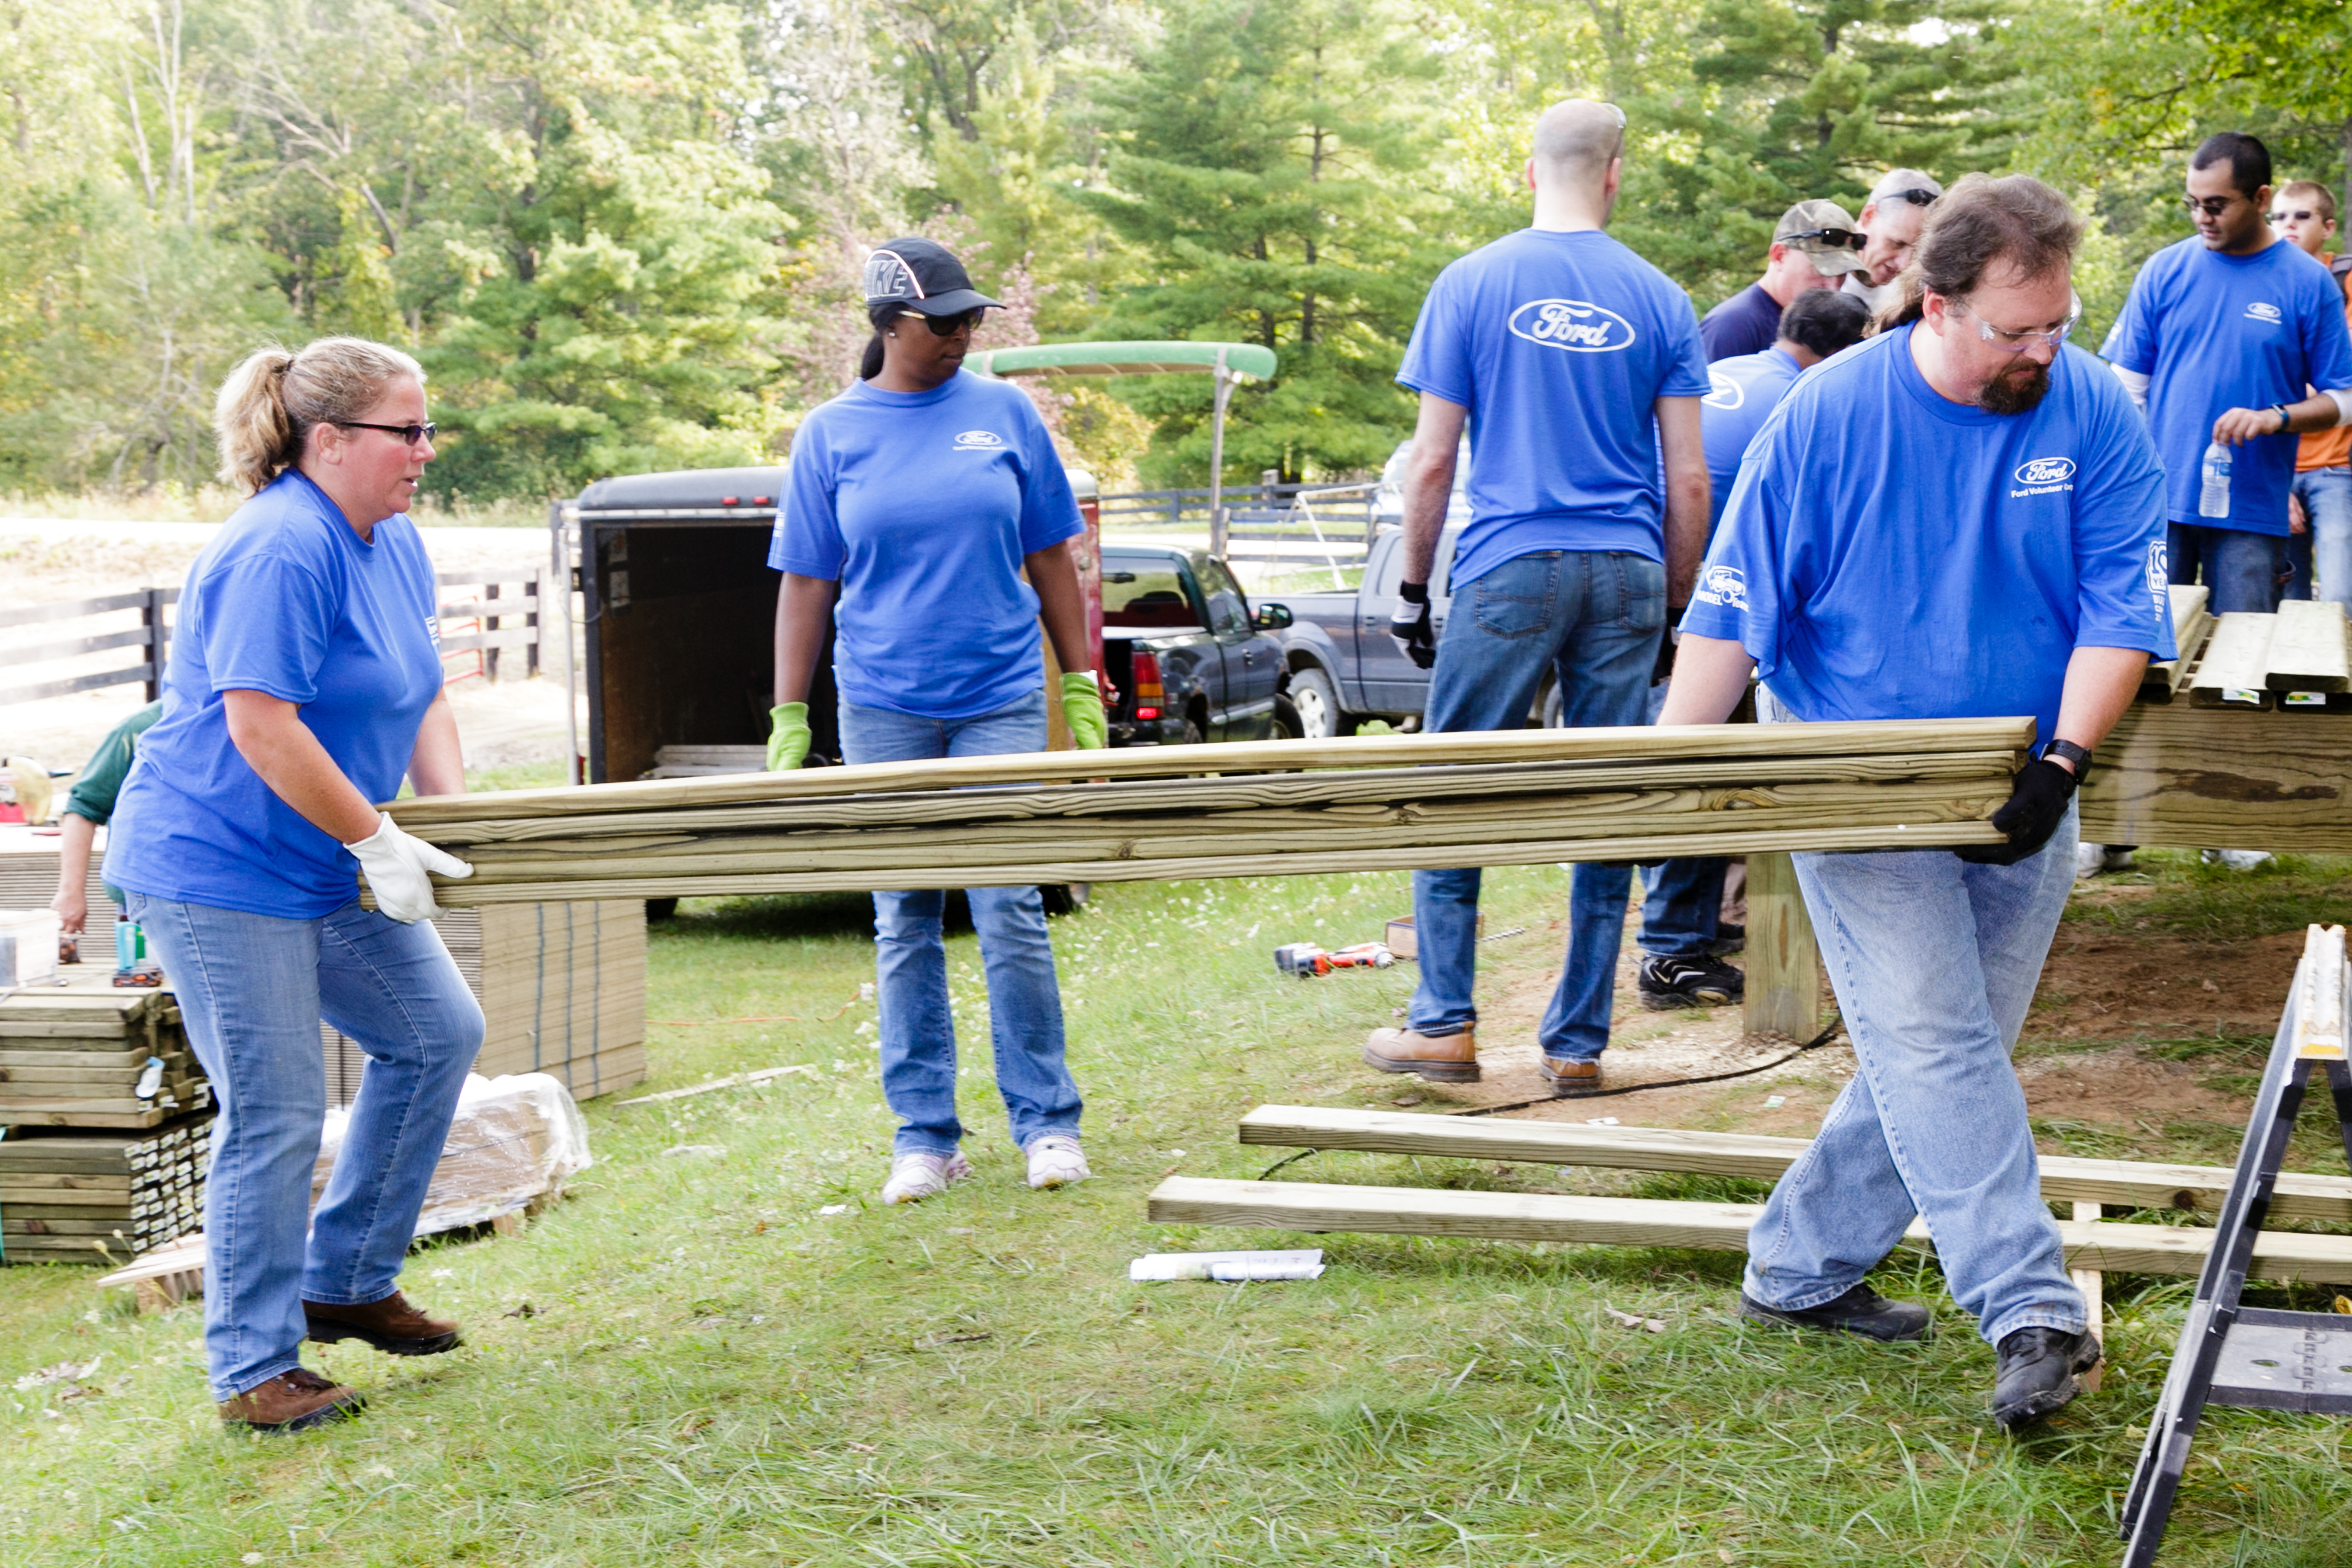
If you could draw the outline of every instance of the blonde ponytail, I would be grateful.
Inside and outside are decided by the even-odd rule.
[[[258,349],[236,367],[220,388],[214,422],[221,453],[220,479],[257,493],[299,459],[311,427],[359,419],[380,400],[388,383],[404,376],[423,384],[425,373],[412,356],[388,345],[353,336],[317,339],[296,353],[274,344]]]

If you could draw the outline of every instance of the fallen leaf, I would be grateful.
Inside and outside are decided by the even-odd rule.
[[[845,1446],[852,1451],[866,1454],[877,1453],[879,1449],[875,1446],[862,1443],[851,1442]]]

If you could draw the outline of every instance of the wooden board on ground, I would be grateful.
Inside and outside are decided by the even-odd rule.
[[[1150,1194],[1147,1215],[1152,1223],[1272,1228],[1312,1233],[1352,1232],[1740,1251],[1762,1205],[1639,1199],[1170,1177]],[[2057,1221],[2069,1268],[2191,1276],[2201,1268],[2213,1232],[2194,1227]],[[2266,1279],[2352,1282],[2352,1237],[2263,1232],[2255,1244],[2252,1276]],[[1924,1225],[1915,1220],[1905,1239],[1915,1246],[1928,1241]]]
[[[2332,853],[2352,852],[2352,715],[2203,708],[2177,703],[2129,706],[2097,752],[2080,799],[2082,838],[2087,842]]]
[[[1809,1145],[1810,1140],[1755,1134],[1494,1119],[1269,1104],[1250,1111],[1239,1122],[1242,1144],[1712,1174],[1775,1181]],[[2043,1196],[2053,1200],[2217,1212],[2233,1173],[2226,1168],[2087,1159],[2042,1153],[2040,1157]],[[2285,1172],[2279,1177],[2270,1216],[2352,1224],[2352,1177]]]

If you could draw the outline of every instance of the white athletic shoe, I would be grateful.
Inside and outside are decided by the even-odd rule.
[[[927,1152],[901,1153],[894,1159],[891,1173],[881,1192],[881,1200],[886,1205],[911,1203],[943,1193],[950,1184],[971,1175],[972,1167],[960,1152],[949,1157]]]
[[[1026,1148],[1028,1185],[1034,1189],[1049,1189],[1090,1179],[1092,1173],[1076,1139],[1064,1134],[1045,1134],[1034,1139]]]
[[[2133,847],[2112,847],[2087,842],[2078,843],[2075,876],[2078,880],[2105,872],[2120,872],[2136,868]]]
[[[2218,864],[2237,871],[2249,871],[2272,860],[2273,857],[2271,852],[2242,849],[2208,849],[2201,851],[2200,858],[2205,864]]]

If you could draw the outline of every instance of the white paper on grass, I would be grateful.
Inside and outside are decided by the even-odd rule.
[[[1149,1255],[1129,1263],[1130,1282],[1156,1282],[1190,1279],[1232,1282],[1318,1279],[1324,1270],[1321,1249],[1244,1250]]]
[[[414,1232],[418,1237],[478,1225],[521,1209],[544,1194],[560,1193],[565,1182],[592,1163],[584,1119],[563,1083],[549,1074],[529,1073],[490,1079],[469,1074]],[[313,1205],[323,1191],[349,1123],[348,1107],[328,1112],[314,1174]]]

